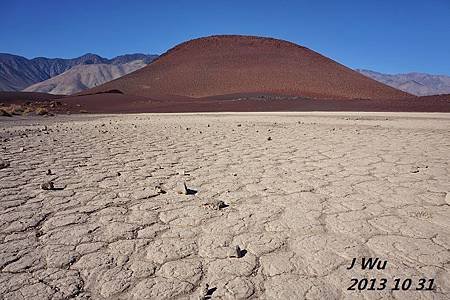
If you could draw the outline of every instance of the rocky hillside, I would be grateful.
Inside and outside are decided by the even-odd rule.
[[[136,60],[128,63],[118,64],[102,64],[80,65],[75,66],[61,74],[46,80],[27,87],[24,91],[29,92],[38,92],[69,95],[82,91],[89,88],[97,86],[132,72],[147,65],[143,60]]]
[[[116,65],[123,64],[138,60],[142,60],[147,64],[157,57],[156,55],[135,54],[123,55],[110,59],[104,58],[98,55],[89,53],[79,57],[71,59],[53,58],[38,57],[32,59],[28,59],[24,57],[5,53],[0,53],[0,91],[20,91],[31,85],[48,79],[58,75],[78,65],[105,64],[111,64]]]

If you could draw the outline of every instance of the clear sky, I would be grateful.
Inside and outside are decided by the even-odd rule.
[[[397,73],[413,71],[450,75],[450,0],[359,0],[263,1],[228,0],[214,1],[191,1],[92,0],[0,0],[0,52],[12,53],[30,58],[38,56],[71,58],[90,52],[109,58],[120,54],[141,52],[161,54],[178,43],[194,38],[216,34],[242,34],[268,36],[287,40],[303,45],[352,68],[364,68],[389,73]]]

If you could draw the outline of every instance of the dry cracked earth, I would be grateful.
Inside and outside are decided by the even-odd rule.
[[[296,113],[226,114],[62,116],[50,118],[0,119],[0,299],[449,299],[450,291],[450,116],[445,114]],[[386,263],[385,268],[361,269],[362,258],[378,258]],[[375,279],[373,288],[365,287],[364,279]],[[350,290],[352,277],[358,281],[355,290]],[[405,288],[394,290],[396,278]],[[425,278],[427,290],[418,288]],[[348,270],[354,257],[358,265]],[[52,181],[53,187],[40,185]]]

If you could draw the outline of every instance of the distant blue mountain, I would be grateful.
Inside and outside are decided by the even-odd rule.
[[[403,91],[419,96],[433,95],[446,94],[450,94],[450,76],[442,75],[434,75],[423,73],[388,74],[385,74],[369,70],[359,69],[355,70],[366,76],[385,84]]]

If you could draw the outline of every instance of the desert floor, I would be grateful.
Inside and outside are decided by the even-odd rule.
[[[189,114],[89,115],[0,119],[0,158],[11,164],[0,171],[0,299],[186,299],[247,299],[450,299],[450,114],[390,113],[231,113],[227,114]],[[378,258],[387,262],[384,269],[361,270],[362,258]],[[42,190],[41,183],[54,181],[55,190]],[[357,258],[358,265],[348,270],[353,258]],[[358,280],[354,290],[349,290],[353,278]],[[220,208],[213,201],[222,201],[228,206]],[[191,191],[183,195],[183,181]],[[401,290],[393,290],[397,277]],[[365,287],[364,279],[376,278]]]

